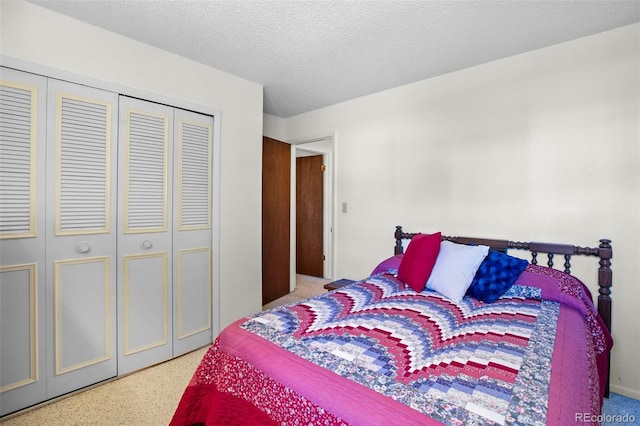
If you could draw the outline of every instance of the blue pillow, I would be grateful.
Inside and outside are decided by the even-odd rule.
[[[492,303],[508,290],[515,282],[527,266],[529,262],[497,251],[491,251],[481,264],[466,294],[469,296],[487,303]]]

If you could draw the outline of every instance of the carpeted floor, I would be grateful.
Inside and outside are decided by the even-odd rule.
[[[280,298],[275,301],[263,306],[263,310],[268,309],[285,304],[296,302],[300,300],[320,294],[326,291],[322,286],[332,280],[321,278],[301,275],[297,275],[296,285],[296,289],[292,292]]]
[[[94,425],[117,426],[126,425],[155,426],[168,424],[183,392],[207,348],[202,348],[195,351],[159,365],[101,384],[60,399],[0,420],[3,426],[26,425]],[[610,398],[605,400],[603,408],[603,425],[640,423],[640,401],[612,393]],[[265,306],[264,309],[294,302],[324,292],[323,285],[331,280],[312,277],[298,276],[297,287],[295,291]]]
[[[203,348],[166,362],[146,369],[87,389],[35,408],[26,410],[23,414],[10,417],[3,422],[3,426],[24,425],[107,425],[111,426],[122,425],[167,425],[171,419],[182,394],[207,348]]]
[[[613,393],[610,393],[610,397],[604,400],[602,412],[603,416],[602,426],[623,425],[623,424],[632,425],[636,425],[640,424],[640,400],[635,399]]]

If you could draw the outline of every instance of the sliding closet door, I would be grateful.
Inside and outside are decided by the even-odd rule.
[[[173,238],[174,250],[174,357],[212,342],[212,181],[212,151],[213,117],[175,109],[175,136],[174,147],[175,193]]]
[[[45,178],[46,78],[3,68],[0,83],[0,415],[4,415],[44,400],[46,396],[44,327],[45,263],[45,254],[42,248],[45,243]]]
[[[172,310],[171,298],[172,274],[172,208],[173,178],[172,169],[173,109],[166,106],[120,96],[119,165],[119,215],[118,250],[119,350],[118,373],[122,374],[172,358],[171,326]]]
[[[47,127],[47,217],[53,220],[47,228],[46,255],[46,267],[47,377],[48,398],[89,385],[116,375],[116,225],[116,148],[118,107],[117,94],[49,79]]]

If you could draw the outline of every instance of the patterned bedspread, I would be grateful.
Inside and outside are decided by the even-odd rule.
[[[500,424],[518,418],[524,412],[528,413],[527,424],[544,424],[546,420],[547,393],[538,391],[549,387],[550,367],[559,303],[540,300],[538,288],[518,287],[494,304],[484,304],[468,297],[457,305],[435,292],[416,293],[390,275],[378,275],[367,280],[297,305],[287,306],[260,314],[246,321],[242,327],[315,364],[377,391],[436,419],[447,422],[455,418],[464,423],[490,420]]]
[[[276,424],[437,424],[573,424],[578,413],[600,414],[602,374],[612,342],[593,306],[589,292],[577,279],[561,272],[530,264],[513,287],[494,303],[486,304],[467,297],[457,304],[434,292],[417,293],[389,274],[380,274],[323,295],[261,313],[239,321],[224,330],[202,360],[177,409],[172,424],[229,424],[210,420],[222,412],[219,407],[229,405],[221,396],[251,403],[256,415],[266,415]]]

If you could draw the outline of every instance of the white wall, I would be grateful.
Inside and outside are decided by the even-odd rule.
[[[62,75],[71,73],[102,82],[112,83],[183,103],[199,105],[221,111],[220,242],[220,322],[223,326],[245,315],[261,310],[261,175],[262,153],[262,86],[67,17],[27,2],[2,1],[1,5],[0,46],[3,64],[22,62],[35,69],[50,68]]]
[[[613,328],[612,390],[640,399],[640,369],[636,368],[640,345],[640,318],[637,314],[640,291],[640,25],[633,25],[375,94],[287,119],[285,140],[302,139],[308,135],[335,134],[335,153],[337,168],[336,203],[348,202],[348,213],[336,214],[337,277],[364,278],[380,260],[392,254],[394,225],[403,225],[407,231],[442,231],[447,234],[557,242],[596,247],[600,238],[612,238],[614,251]],[[574,272],[586,282],[596,295],[596,261],[576,261]]]
[[[263,114],[263,135],[280,141],[284,141],[286,137],[286,120],[282,118],[269,114]]]

